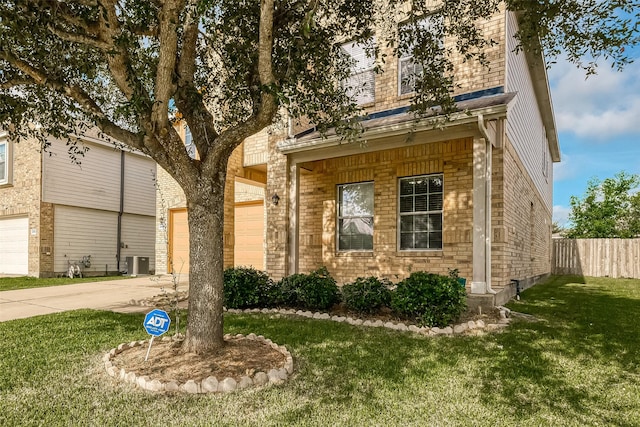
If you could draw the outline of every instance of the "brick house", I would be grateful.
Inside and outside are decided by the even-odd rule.
[[[155,163],[147,157],[135,153],[117,150],[112,145],[91,136],[82,137],[81,142],[88,149],[79,166],[71,162],[65,142],[51,138],[51,146],[43,153],[37,140],[23,140],[18,143],[9,140],[5,132],[0,132],[0,254],[0,274],[8,274],[50,277],[66,273],[69,265],[90,257],[90,263],[80,264],[84,274],[96,275],[127,270],[126,258],[130,256],[149,257],[149,270],[154,271],[155,227]]]
[[[235,183],[246,182],[265,187],[264,269],[274,278],[326,266],[340,284],[362,276],[380,276],[396,281],[420,270],[444,274],[456,268],[467,281],[467,291],[486,303],[501,304],[516,293],[511,279],[520,280],[523,289],[551,272],[552,163],[561,160],[544,59],[529,53],[515,53],[518,17],[507,10],[479,24],[496,43],[486,51],[490,67],[454,60],[459,84],[454,93],[461,113],[436,129],[430,120],[417,121],[407,111],[412,90],[407,73],[413,72],[407,57],[386,61],[384,74],[373,74],[373,63],[359,45],[345,43],[345,49],[362,66],[351,75],[365,80],[365,90],[357,96],[369,114],[361,140],[350,144],[331,134],[322,136],[309,127],[279,125],[246,140],[235,152],[228,167],[228,202],[225,207],[225,264],[234,266],[234,253],[243,252],[238,246],[238,226],[234,224]],[[157,265],[165,260],[167,243],[158,240]],[[172,209],[185,205],[176,197]],[[158,217],[168,213],[159,207]]]

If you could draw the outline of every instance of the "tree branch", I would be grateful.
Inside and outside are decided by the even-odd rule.
[[[61,39],[74,43],[80,44],[84,44],[95,47],[104,51],[108,50],[113,47],[109,44],[92,37],[86,35],[74,33],[70,33],[60,29],[52,25],[48,26],[49,31]]]

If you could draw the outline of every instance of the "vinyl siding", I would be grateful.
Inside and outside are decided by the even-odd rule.
[[[58,140],[53,140],[50,150],[43,155],[43,201],[56,204],[90,208],[118,212],[120,207],[121,152],[111,147],[85,142],[89,149],[78,166],[70,160],[65,143]],[[125,171],[124,212],[145,215],[155,215],[155,190],[154,178],[156,166],[151,159],[132,153],[125,153]]]
[[[124,212],[142,215],[155,215],[155,203],[156,191],[155,186],[156,164],[151,159],[131,153],[127,153],[125,157],[125,178],[124,201]]]
[[[120,203],[120,153],[114,149],[89,143],[85,143],[89,150],[81,160],[81,165],[76,165],[70,160],[65,143],[58,140],[52,140],[51,148],[43,156],[43,201],[52,203],[113,211],[118,211]]]
[[[91,255],[91,267],[82,270],[94,273],[114,272],[117,268],[117,226],[118,216],[117,212],[66,206],[55,206],[54,223],[54,269],[56,273],[65,272],[68,267],[68,261],[79,261],[83,256]],[[121,256],[122,260],[120,269],[124,269],[124,260],[126,256],[148,256],[150,260],[150,269],[154,270],[154,261],[153,254],[155,243],[154,217],[125,214],[122,221],[122,242],[128,247],[122,249]]]
[[[517,22],[514,13],[507,12],[507,57],[506,92],[517,92],[517,96],[509,108],[506,132],[508,138],[521,160],[548,209],[552,211],[552,193],[553,171],[548,141],[545,134],[545,130],[536,99],[530,73],[524,53],[514,51],[518,41],[513,37],[517,30]]]

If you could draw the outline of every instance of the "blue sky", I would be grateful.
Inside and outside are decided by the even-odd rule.
[[[549,76],[560,146],[562,162],[554,164],[554,221],[565,226],[570,208],[570,197],[574,195],[583,197],[589,178],[596,177],[602,179],[613,176],[623,170],[629,173],[640,174],[640,48],[633,52],[636,61],[629,65],[621,72],[614,71],[607,65],[600,65],[598,74],[585,79],[585,73],[571,64],[560,60],[549,69]]]

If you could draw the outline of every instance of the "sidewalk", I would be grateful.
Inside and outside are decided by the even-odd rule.
[[[134,302],[161,294],[163,288],[170,290],[172,285],[170,276],[142,276],[134,278],[109,281],[84,283],[40,288],[6,291],[0,293],[0,322],[10,320],[85,308],[123,312],[143,312],[148,311],[149,307],[140,306]],[[180,288],[185,289],[188,282],[188,277],[181,278]]]

